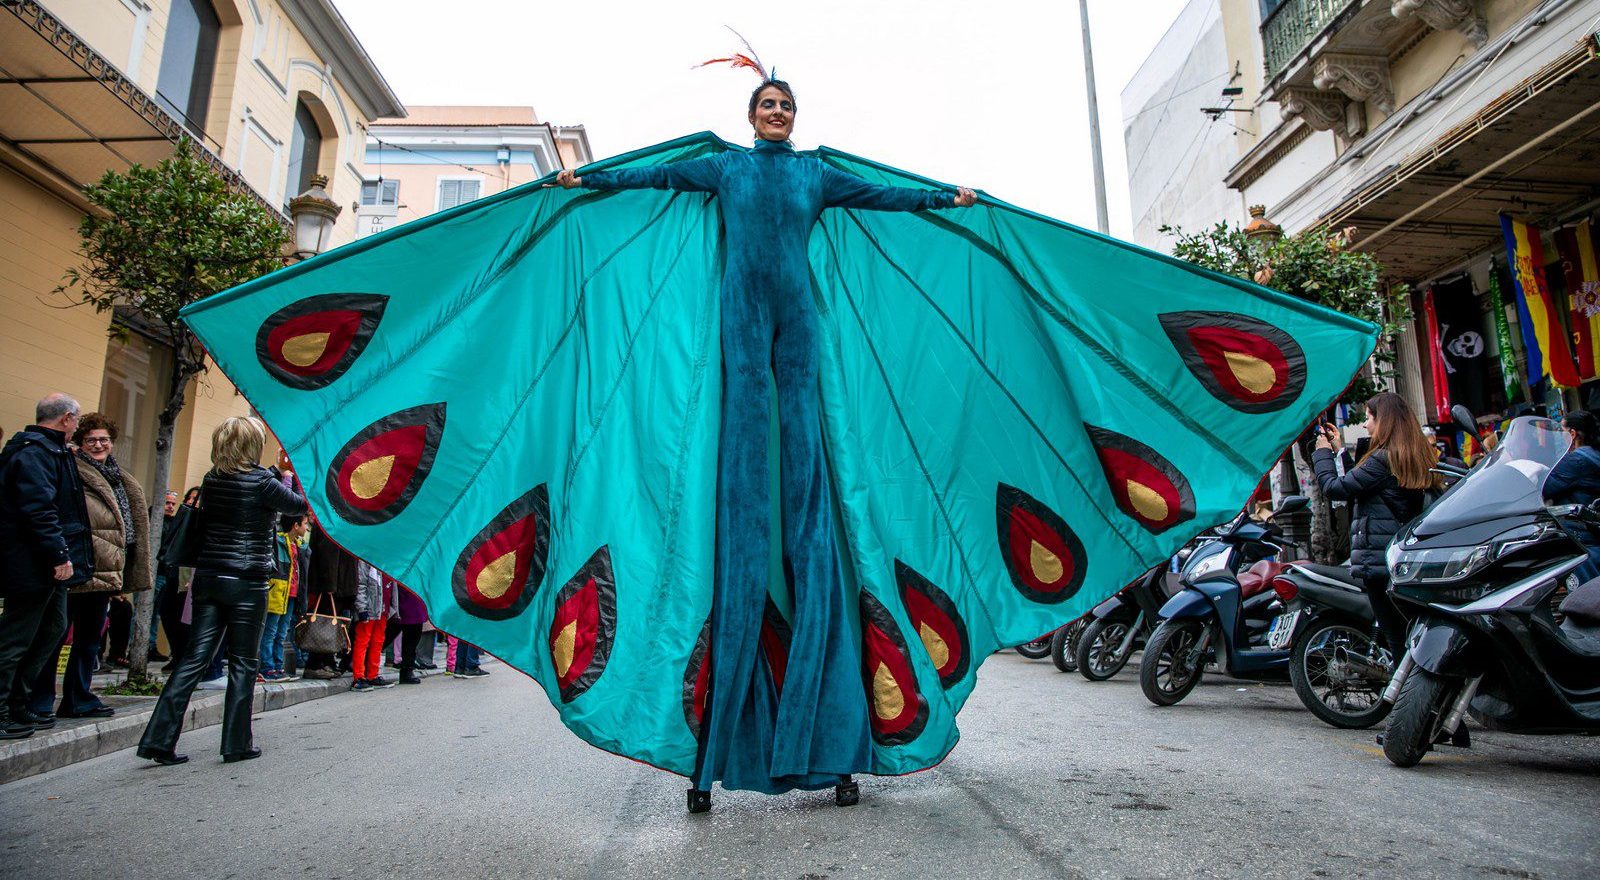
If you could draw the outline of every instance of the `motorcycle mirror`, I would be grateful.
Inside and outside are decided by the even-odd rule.
[[[1309,505],[1309,498],[1305,496],[1295,495],[1286,496],[1272,514],[1274,518],[1286,513],[1295,513],[1307,509]]]
[[[1476,420],[1470,410],[1463,405],[1455,404],[1450,411],[1454,422],[1465,430],[1475,440],[1478,436],[1478,429]]]

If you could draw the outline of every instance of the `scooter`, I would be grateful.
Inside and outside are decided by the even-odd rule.
[[[1295,562],[1272,580],[1272,589],[1286,608],[1268,632],[1267,647],[1272,650],[1289,649],[1289,676],[1299,698],[1309,711],[1325,722],[1337,728],[1365,729],[1381,721],[1389,713],[1389,705],[1380,698],[1390,676],[1394,658],[1376,633],[1376,617],[1369,597],[1347,567]]]
[[[1397,535],[1387,554],[1392,596],[1415,619],[1405,652],[1383,696],[1395,704],[1380,742],[1389,761],[1401,767],[1414,766],[1436,743],[1470,747],[1470,736],[1463,722],[1468,715],[1487,728],[1530,734],[1600,732],[1600,615],[1575,613],[1600,588],[1600,578],[1581,585],[1575,571],[1589,557],[1577,535],[1600,528],[1600,511],[1593,506],[1545,506],[1542,486],[1551,469],[1568,452],[1568,437],[1556,421],[1525,416],[1514,421],[1500,444],[1420,517]]]
[[[1056,631],[1052,631],[1015,647],[1016,652],[1025,658],[1033,660],[1042,659],[1049,655],[1051,638]]]
[[[1287,675],[1288,650],[1267,647],[1267,633],[1284,608],[1271,587],[1271,580],[1288,566],[1278,558],[1298,559],[1300,550],[1270,522],[1271,518],[1305,509],[1309,502],[1303,495],[1286,497],[1265,523],[1256,522],[1243,513],[1218,530],[1218,540],[1197,548],[1185,564],[1182,579],[1185,589],[1160,608],[1161,622],[1149,638],[1140,667],[1140,685],[1145,696],[1155,705],[1170,706],[1184,700],[1199,682],[1207,663],[1215,660],[1229,677],[1244,679],[1281,679]]]
[[[1053,663],[1060,672],[1072,672],[1078,670],[1077,655],[1077,641],[1092,619],[1092,612],[1055,631],[1050,638],[1049,652]]]
[[[1168,586],[1170,578],[1176,581],[1167,562],[1153,568],[1093,609],[1076,644],[1075,663],[1078,672],[1089,681],[1106,681],[1122,670],[1134,652],[1144,645],[1155,626],[1162,607],[1177,591]]]

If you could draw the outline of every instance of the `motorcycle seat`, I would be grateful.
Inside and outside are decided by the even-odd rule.
[[[1600,622],[1587,623],[1569,616],[1560,626],[1560,633],[1576,652],[1589,657],[1600,657]]]
[[[1585,629],[1600,627],[1600,577],[1586,582],[1568,594],[1561,603],[1560,609],[1567,617]]]
[[[1358,589],[1362,588],[1362,581],[1352,575],[1351,570],[1346,566],[1317,564],[1309,562],[1295,563],[1295,567],[1319,579],[1333,582]]]
[[[1270,589],[1272,579],[1288,568],[1288,564],[1276,562],[1269,560],[1262,560],[1255,563],[1239,576],[1239,580],[1242,598],[1246,599],[1262,593]]]

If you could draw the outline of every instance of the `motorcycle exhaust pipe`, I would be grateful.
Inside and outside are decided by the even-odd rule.
[[[1468,682],[1454,703],[1450,712],[1446,717],[1442,729],[1446,733],[1454,734],[1462,722],[1481,682],[1482,675],[1474,678]]]
[[[1389,683],[1382,695],[1382,701],[1394,704],[1397,700],[1401,689],[1405,681],[1414,668],[1415,664],[1412,652],[1409,648],[1402,658]]]

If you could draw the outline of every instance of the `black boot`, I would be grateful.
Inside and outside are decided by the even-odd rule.
[[[858,785],[851,777],[846,776],[844,782],[835,786],[835,797],[837,806],[847,806],[856,805],[859,801],[859,790]]]
[[[711,791],[692,788],[687,792],[687,807],[690,814],[707,813],[711,807]]]
[[[177,754],[172,750],[141,746],[137,750],[137,756],[144,759],[152,760],[161,765],[176,765],[185,763],[190,759],[185,755]]]

